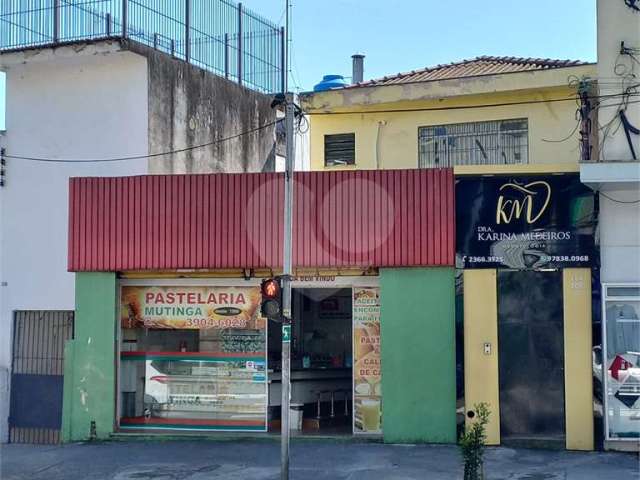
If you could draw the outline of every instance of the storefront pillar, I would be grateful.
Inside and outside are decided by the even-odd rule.
[[[486,444],[491,445],[500,445],[499,371],[498,350],[497,273],[495,269],[477,270],[465,270],[463,274],[464,288],[464,331],[465,419],[467,426],[474,421],[467,413],[473,412],[475,404],[486,403],[490,412],[489,422],[486,431],[487,435]]]
[[[381,299],[381,340],[382,362],[383,426],[384,441],[390,443],[456,443],[456,380],[455,357],[455,297],[453,268],[403,268],[399,269],[380,269]]]
[[[74,339],[68,342],[65,348],[65,368],[63,410],[63,442],[108,438],[114,429],[116,395],[115,390],[116,307],[116,273],[76,273],[76,303]]]
[[[572,450],[594,450],[593,386],[592,373],[592,344],[591,271],[587,268],[568,268],[563,270],[564,341],[565,349],[565,406],[566,428],[566,448]]]

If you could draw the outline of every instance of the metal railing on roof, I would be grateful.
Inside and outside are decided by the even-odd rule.
[[[157,49],[258,91],[272,93],[283,91],[284,81],[284,59],[285,37],[284,29],[230,0],[1,0],[0,5],[0,52],[111,38],[126,38]]]

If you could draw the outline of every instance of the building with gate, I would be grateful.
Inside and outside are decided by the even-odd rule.
[[[6,132],[0,138],[2,153],[2,177],[0,183],[0,278],[0,381],[0,442],[9,440],[8,417],[11,421],[11,441],[41,441],[56,424],[59,431],[62,377],[59,370],[14,370],[14,378],[7,380],[12,365],[23,365],[26,357],[36,362],[41,352],[22,348],[21,334],[29,330],[36,344],[46,346],[53,366],[61,352],[53,353],[59,339],[47,336],[60,311],[70,316],[74,309],[74,276],[66,271],[68,179],[73,176],[136,175],[150,173],[273,171],[276,153],[276,113],[271,107],[271,93],[282,90],[282,32],[280,27],[231,1],[189,2],[151,2],[147,0],[113,0],[97,2],[56,2],[42,1],[0,1],[0,70],[7,74]],[[50,383],[56,385],[47,397],[58,398],[50,413],[56,420],[37,421],[23,416],[20,409],[9,412],[8,382],[14,385],[12,405],[17,406]],[[227,19],[220,23],[208,23],[214,16]],[[56,335],[68,335],[63,329]]]
[[[177,432],[247,431],[264,432],[279,427],[281,326],[260,316],[260,279],[278,273],[282,263],[282,237],[284,181],[282,175],[265,173],[95,178],[73,178],[70,184],[69,270],[76,273],[76,330],[74,339],[66,343],[63,430],[64,441],[109,438],[122,432],[173,434]],[[352,172],[310,172],[295,174],[293,317],[292,342],[292,403],[302,414],[301,428],[305,431],[381,436],[386,442],[456,442],[456,383],[454,323],[454,183],[452,169]]]

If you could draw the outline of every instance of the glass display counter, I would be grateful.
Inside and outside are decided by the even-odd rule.
[[[261,297],[258,286],[164,285],[125,285],[121,289],[120,327],[119,398],[118,409],[121,429],[266,431],[268,398],[266,340],[266,320],[258,313]]]
[[[267,397],[265,354],[227,354],[172,352],[122,352],[121,357],[121,366],[123,373],[138,372],[144,375],[141,408],[131,416],[122,416],[121,427],[142,427],[247,430],[266,431]]]

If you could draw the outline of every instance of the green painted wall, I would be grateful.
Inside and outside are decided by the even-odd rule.
[[[382,361],[383,425],[384,441],[391,443],[456,443],[456,380],[455,357],[455,293],[453,268],[402,268],[402,269],[380,269],[381,295],[381,339]]]
[[[91,422],[96,421],[96,438],[106,438],[114,431],[116,391],[115,393],[115,350],[116,320],[116,277],[114,273],[76,273],[76,303],[74,340],[69,341],[65,348],[65,365],[63,419],[63,442],[85,440],[89,438]]]

